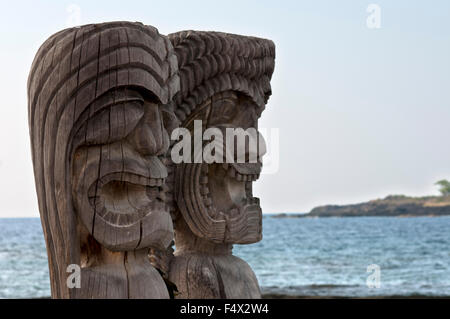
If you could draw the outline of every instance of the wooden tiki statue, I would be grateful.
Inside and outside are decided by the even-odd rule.
[[[255,275],[247,263],[241,259],[232,255],[232,244],[248,244],[260,241],[262,237],[262,216],[258,198],[252,196],[252,183],[259,178],[262,164],[259,160],[255,163],[180,163],[172,166],[169,177],[174,199],[173,215],[174,219],[176,252],[170,263],[169,278],[178,288],[177,298],[260,298],[260,289]],[[181,127],[194,131],[194,121],[202,120],[203,129],[215,127],[225,133],[225,128],[257,128],[257,122],[271,93],[270,80],[274,69],[275,47],[272,41],[258,38],[215,32],[182,31],[168,36],[173,45],[178,61],[180,81],[180,90],[174,97],[175,113],[181,122]]]
[[[35,57],[28,80],[29,123],[34,171],[40,214],[47,247],[52,298],[169,298],[167,288],[159,273],[151,265],[148,258],[149,247],[164,251],[173,239],[173,225],[164,197],[167,169],[161,160],[169,146],[169,137],[166,130],[174,116],[166,105],[179,90],[178,66],[171,42],[154,28],[138,23],[113,22],[83,26],[64,30],[50,37],[41,47]],[[69,288],[67,282],[69,265],[81,266],[81,288]]]

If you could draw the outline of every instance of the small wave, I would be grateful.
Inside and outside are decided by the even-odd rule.
[[[361,293],[365,286],[358,285],[352,284],[313,284],[309,285],[302,285],[280,286],[262,286],[261,289],[264,293],[269,293],[295,295],[327,295],[339,293],[339,294],[343,294],[347,293],[352,295]]]
[[[305,289],[328,289],[341,288],[345,288],[360,287],[360,285],[353,284],[313,284],[312,285],[296,286]]]
[[[361,287],[360,285],[354,284],[313,284],[309,285],[305,285],[285,286],[263,286],[262,289],[323,289],[344,288]]]

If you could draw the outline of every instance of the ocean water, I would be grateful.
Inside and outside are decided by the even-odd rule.
[[[399,218],[377,217],[339,218],[276,218],[265,216],[263,220],[264,239],[258,244],[235,246],[234,253],[248,262],[254,270],[264,293],[274,293],[315,296],[354,296],[425,295],[450,296],[450,217],[435,217]],[[46,297],[50,295],[46,250],[39,219],[0,219],[0,298],[27,298]],[[379,267],[379,288],[368,288],[367,277],[376,275],[373,271],[367,272],[368,265]]]

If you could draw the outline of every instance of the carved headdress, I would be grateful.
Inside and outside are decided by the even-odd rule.
[[[215,94],[231,90],[240,92],[249,96],[257,104],[259,113],[262,112],[271,94],[271,87],[270,83],[275,63],[275,46],[272,41],[265,39],[219,32],[191,31],[182,31],[168,35],[177,55],[180,78],[180,91],[174,98],[176,105],[176,113],[182,122],[193,110]]]

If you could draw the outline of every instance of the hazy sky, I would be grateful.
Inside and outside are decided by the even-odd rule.
[[[381,29],[367,28],[367,7],[372,1],[183,1],[22,1],[16,0],[3,4],[0,16],[0,88],[3,99],[0,109],[0,201],[0,217],[38,216],[38,212],[28,135],[26,81],[33,57],[41,43],[52,34],[66,27],[76,17],[67,10],[73,2],[80,10],[80,24],[118,20],[140,21],[157,27],[162,34],[188,29],[222,31],[270,38],[276,43],[276,67],[272,82],[273,94],[261,119],[260,127],[279,128],[280,136],[279,170],[276,174],[264,174],[254,187],[254,194],[260,197],[264,212],[305,212],[318,205],[351,203],[368,200],[394,193],[413,195],[438,194],[433,182],[450,176],[450,1],[374,1],[381,10]]]

